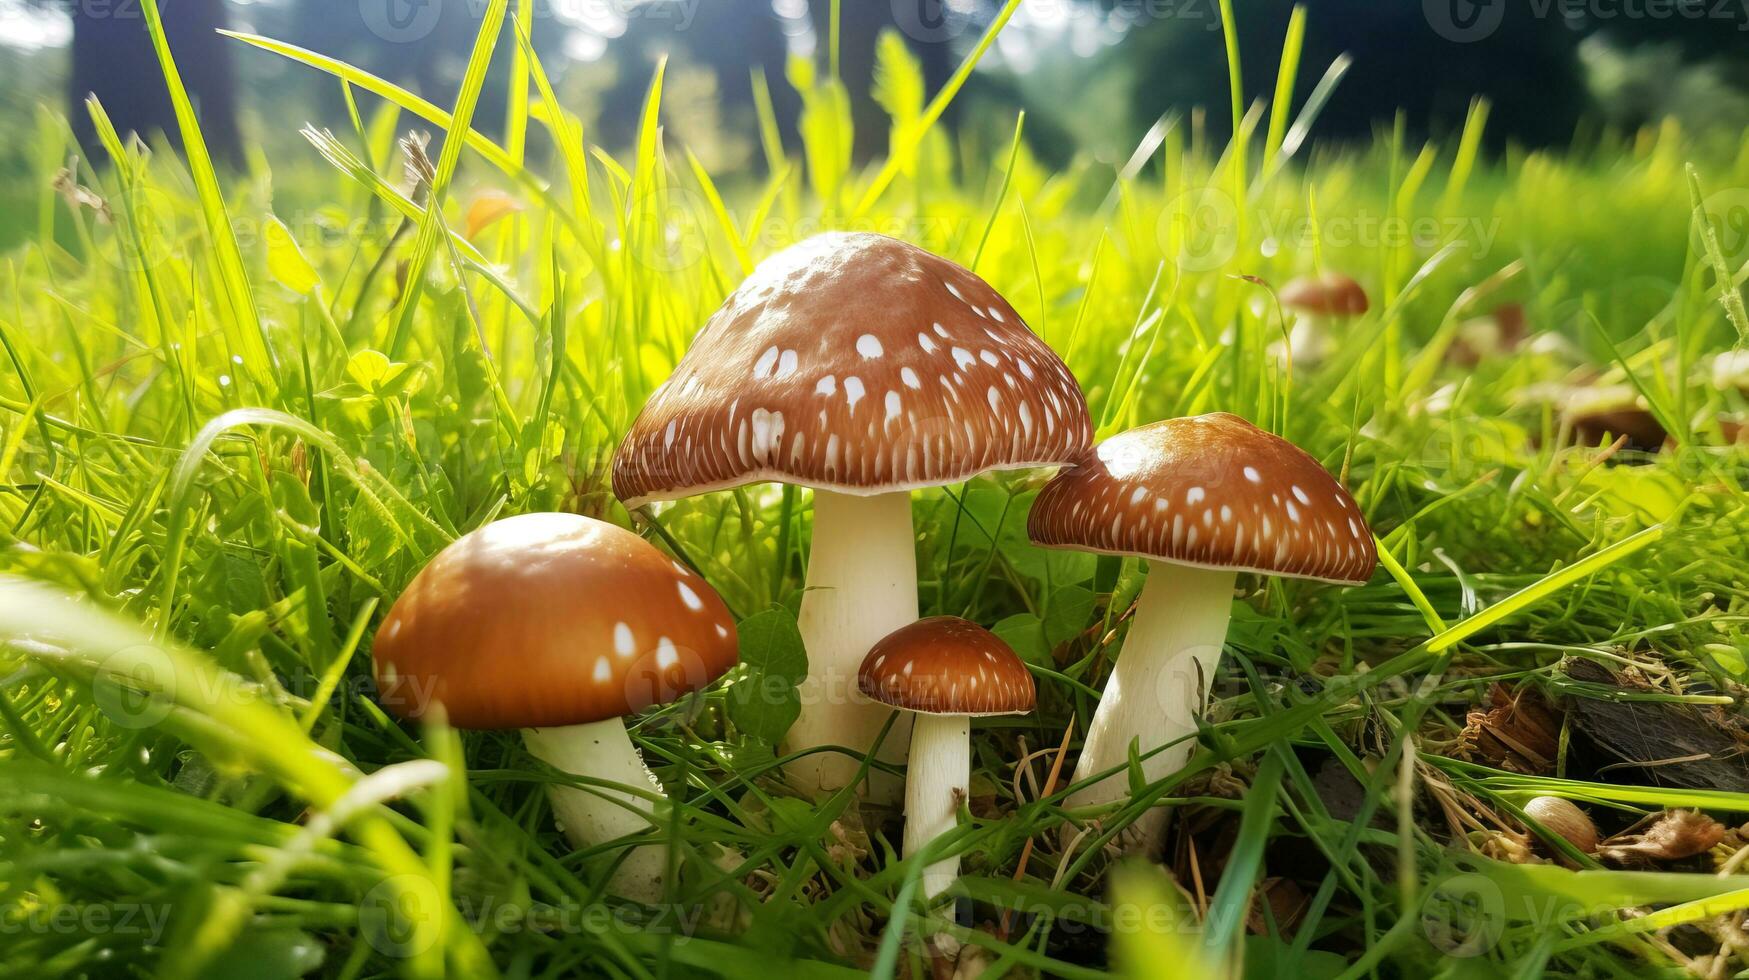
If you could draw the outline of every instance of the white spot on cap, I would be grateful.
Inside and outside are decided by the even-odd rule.
[[[674,644],[668,637],[664,636],[658,640],[656,662],[659,669],[665,670],[678,664],[679,660],[678,652]]]
[[[1199,486],[1189,488],[1186,494],[1186,505],[1194,505],[1205,499],[1206,494],[1204,488]]]
[[[1226,505],[1222,505],[1220,509],[1220,517],[1223,522],[1231,522],[1233,518],[1233,512],[1230,506]]]
[[[1243,470],[1244,476],[1250,481],[1254,483],[1261,483],[1261,476],[1259,472],[1255,467],[1247,465]]]
[[[964,298],[960,291],[950,282],[943,282],[947,290],[954,298],[963,300]]]
[[[696,592],[685,581],[677,582],[677,589],[681,598],[688,608],[697,611],[704,609],[704,604]]]
[[[993,367],[1000,366],[1000,360],[995,353],[989,350],[982,350],[979,356],[985,363]]]
[[[938,323],[935,323],[931,326],[937,335],[943,338],[948,338],[949,334],[942,324]]]
[[[864,397],[865,393],[864,385],[857,376],[849,376],[844,381],[844,388],[849,408],[853,411],[856,403]]]
[[[994,386],[988,387],[987,396],[992,410],[999,410],[1000,406],[1000,395],[998,389]]]
[[[901,378],[904,384],[913,389],[920,389],[921,385],[919,377],[913,369],[909,367],[905,367],[901,369]]]
[[[621,656],[631,656],[635,651],[635,639],[629,625],[624,622],[618,622],[614,628],[614,644],[615,652]]]
[[[716,627],[717,635],[721,638],[728,638],[729,632],[726,626],[719,623]]]
[[[1016,363],[1022,375],[1029,380],[1034,379],[1034,373],[1027,359],[1022,357],[1017,359]]]
[[[999,308],[992,306],[989,310],[990,316],[998,322],[1005,322],[1004,317]]]
[[[762,380],[770,377],[776,365],[780,355],[779,348],[774,345],[761,354],[754,366],[753,375],[755,379]]]
[[[936,349],[936,342],[925,333],[920,332],[917,336],[919,344],[922,350],[927,353],[933,353]]]
[[[612,668],[608,657],[600,657],[595,665],[593,673],[593,679],[598,684],[608,683],[612,677]]]
[[[1296,485],[1291,488],[1293,496],[1298,499],[1301,504],[1309,506],[1311,502],[1309,498],[1299,486]]]
[[[836,393],[837,387],[836,379],[834,375],[826,375],[819,379],[814,390],[816,394],[830,396]]]
[[[902,399],[897,391],[890,391],[886,394],[885,401],[886,417],[885,421],[889,423],[900,414],[902,407]]]
[[[863,334],[857,339],[856,346],[859,354],[866,359],[874,359],[883,356],[884,350],[878,338],[871,334]]]
[[[795,373],[798,366],[798,359],[796,350],[784,350],[781,355],[775,375],[777,379],[785,378]]]
[[[784,418],[782,412],[768,412],[763,409],[755,409],[751,415],[752,429],[751,452],[755,460],[766,460],[780,448],[784,429]]]
[[[969,351],[960,347],[953,347],[952,354],[957,365],[962,368],[971,366],[976,363],[976,357]]]
[[[1131,495],[1130,504],[1132,507],[1140,504],[1147,496],[1148,490],[1144,487],[1137,487]]]

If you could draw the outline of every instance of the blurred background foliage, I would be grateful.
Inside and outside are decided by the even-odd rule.
[[[1400,123],[1411,138],[1454,135],[1477,95],[1495,103],[1488,131],[1492,149],[1554,147],[1675,117],[1691,130],[1735,133],[1749,123],[1749,5],[1733,0],[1542,0],[1528,4],[1496,0],[1310,0],[1295,102],[1303,102],[1339,57],[1352,62],[1319,120],[1319,140],[1353,143]],[[1002,142],[1011,130],[1013,106],[1028,110],[1027,141],[1042,161],[1060,168],[1078,157],[1120,163],[1155,120],[1174,115],[1226,137],[1228,80],[1219,0],[1037,0],[1024,5],[947,116],[960,139]],[[570,108],[582,115],[592,142],[620,148],[633,136],[641,93],[657,60],[670,54],[677,65],[664,120],[713,172],[732,174],[754,160],[756,76],[771,96],[779,131],[794,139],[802,100],[782,80],[789,58],[821,51],[833,28],[828,3],[806,0],[541,0],[534,37]],[[277,146],[306,121],[339,127],[346,109],[334,86],[279,59],[234,59],[232,44],[213,43],[215,26],[265,34],[346,60],[442,104],[455,92],[480,13],[478,0],[180,0],[165,6],[168,28],[203,109],[203,127],[218,149]],[[38,104],[59,107],[95,88],[122,128],[157,129],[165,110],[125,66],[149,54],[136,0],[0,0],[0,121],[17,133]],[[842,5],[839,66],[856,123],[858,161],[876,158],[886,149],[874,51],[884,30],[909,44],[931,92],[940,86],[997,10],[991,0],[871,0]],[[1245,0],[1235,6],[1247,99],[1273,92],[1293,0]],[[503,125],[507,72],[496,66],[484,96],[478,126],[490,134]],[[24,145],[12,140],[0,150],[0,174],[17,171]]]

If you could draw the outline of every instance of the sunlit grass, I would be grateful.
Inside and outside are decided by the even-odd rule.
[[[1558,153],[1478,158],[1485,106],[1451,145],[1415,145],[1388,131],[1372,147],[1318,151],[1295,129],[1317,106],[1232,107],[1261,147],[1210,146],[1191,119],[1166,119],[1131,166],[1045,170],[1016,138],[987,160],[947,139],[902,44],[881,46],[896,154],[856,168],[842,89],[823,66],[762,83],[805,87],[800,150],[767,131],[765,171],[713,175],[661,135],[662,73],[652,80],[640,140],[620,157],[589,143],[515,26],[484,35],[453,113],[342,64],[260,38],[238,42],[334,75],[356,107],[354,131],[280,140],[268,178],[218,174],[197,151],[186,164],[106,134],[112,160],[71,176],[93,193],[57,202],[51,171],[33,175],[52,224],[0,264],[0,519],[6,521],[0,631],[13,638],[0,688],[0,924],[65,907],[164,909],[162,931],[16,929],[0,945],[5,975],[245,970],[248,975],[677,975],[921,970],[916,934],[939,928],[1023,974],[1152,973],[1151,956],[1269,964],[1267,975],[1428,975],[1452,962],[1427,924],[1452,873],[1481,873],[1509,896],[1557,897],[1543,921],[1513,913],[1479,955],[1485,972],[1627,974],[1675,953],[1597,904],[1671,906],[1653,926],[1749,909],[1741,880],[1486,863],[1434,812],[1399,795],[1429,773],[1475,799],[1512,802],[1551,792],[1638,810],[1685,804],[1745,812],[1749,797],[1507,775],[1443,757],[1489,680],[1548,688],[1560,656],[1606,653],[1664,665],[1678,692],[1737,696],[1749,656],[1745,457],[1716,422],[1745,410],[1743,394],[1711,385],[1708,357],[1737,343],[1743,237],[1697,234],[1696,202],[1748,200],[1749,152],[1703,154],[1673,127]],[[797,602],[809,526],[807,493],[757,486],[631,516],[610,497],[604,469],[619,436],[713,309],[760,257],[832,226],[883,230],[975,266],[1071,364],[1104,434],[1157,418],[1226,409],[1277,429],[1343,475],[1385,546],[1373,583],[1347,591],[1295,582],[1247,581],[1195,763],[1114,812],[1068,812],[1042,790],[1065,731],[1082,732],[1142,575],[1135,563],[1032,549],[1023,528],[1036,477],[1008,475],[917,497],[922,610],[973,616],[1013,642],[1039,675],[1040,711],[976,729],[973,819],[954,833],[976,919],[955,923],[913,901],[920,862],[897,860],[894,815],[788,795],[771,745],[736,728],[725,688],[647,718],[635,733],[680,808],[661,833],[681,845],[680,907],[724,895],[739,913],[680,920],[674,910],[602,906],[599,854],[568,854],[546,811],[542,770],[513,737],[398,725],[371,702],[368,631],[422,562],[458,534],[505,514],[562,508],[634,525],[702,570],[741,617]],[[492,44],[520,48],[532,88],[511,125],[556,134],[560,152],[540,163],[479,133],[436,145],[409,183],[396,137],[469,119]],[[1236,833],[1221,869],[1166,855],[1187,896],[1144,868],[1112,879],[1107,844],[1147,805],[1229,810]],[[1676,437],[1656,456],[1571,444],[1559,412],[1523,394],[1544,383],[1632,384]],[[1374,312],[1341,327],[1323,358],[1283,359],[1275,286],[1313,269],[1341,269],[1367,284]],[[1244,929],[1256,882],[1288,848],[1316,854],[1321,872],[1293,929]],[[1447,357],[1466,325],[1507,303],[1522,303],[1533,339],[1470,368]],[[1333,818],[1314,781],[1314,759],[1330,760],[1365,788],[1358,817]],[[66,158],[66,127],[52,126],[37,160]],[[747,856],[732,874],[710,860],[720,844]],[[489,194],[510,194],[521,210],[477,209]],[[1125,931],[1123,907],[1163,913]],[[165,691],[142,702],[122,681]]]

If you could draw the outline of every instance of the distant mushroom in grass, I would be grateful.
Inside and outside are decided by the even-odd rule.
[[[709,684],[737,663],[737,635],[729,610],[705,581],[631,532],[593,519],[569,514],[531,514],[501,520],[464,535],[434,557],[395,603],[376,634],[372,658],[381,701],[398,715],[416,719],[440,703],[450,724],[467,729],[521,729],[530,753],[564,772],[660,794],[661,790],[628,735],[623,719],[645,708],[672,702]],[[573,845],[587,848],[649,830],[656,807],[644,796],[609,789],[556,786],[549,792],[556,817]],[[625,897],[648,902],[661,896],[667,856],[659,846],[639,846],[618,865],[611,887]]]
[[[954,617],[937,617],[916,622],[889,635],[871,649],[859,668],[859,687],[870,699],[916,714],[906,778],[904,854],[910,857],[953,828],[958,808],[967,795],[970,776],[970,718],[1025,713],[1036,707],[1036,685],[1022,660],[1004,641],[976,624]],[[958,876],[958,855],[932,862],[922,874],[925,896],[933,897],[949,887]]]
[[[1736,350],[1720,353],[1713,358],[1710,372],[1713,385],[1720,391],[1735,391],[1749,399],[1749,350]]]
[[[1635,388],[1626,384],[1580,384],[1550,388],[1542,386],[1534,390],[1542,397],[1554,397],[1558,412],[1558,421],[1571,443],[1586,447],[1596,447],[1626,436],[1625,448],[1638,452],[1657,453],[1668,439],[1668,432]]]
[[[1523,305],[1516,303],[1506,303],[1497,307],[1489,314],[1464,321],[1459,327],[1446,353],[1447,361],[1459,367],[1474,368],[1489,360],[1516,353],[1525,342],[1528,332],[1528,322]]]
[[[790,752],[837,746],[864,753],[873,745],[889,713],[857,691],[857,668],[874,642],[918,618],[915,545],[910,490],[962,482],[985,471],[1061,465],[1091,445],[1091,426],[1083,395],[1064,364],[998,293],[972,272],[911,245],[879,235],[831,233],[809,239],[763,262],[709,320],[669,379],[652,395],[615,458],[615,492],[630,507],[770,480],[813,488],[813,537],[799,619],[810,667],[801,688],[801,713],[786,739]],[[854,780],[860,759],[819,750],[785,766],[792,785],[814,796]],[[897,728],[881,747],[883,760],[902,761],[908,732]],[[898,782],[881,779],[873,791],[879,799],[897,798]]]
[[[1030,537],[1040,545],[1147,559],[1149,570],[1130,629],[1091,723],[1074,777],[1077,782],[1125,764],[1133,741],[1143,756],[1142,771],[1150,782],[1178,771],[1191,754],[1196,714],[1201,711],[1226,635],[1238,571],[1356,585],[1369,580],[1377,560],[1371,531],[1351,496],[1315,459],[1293,445],[1233,415],[1221,413],[1152,423],[1108,439],[1046,486],[1035,501],[1029,523]],[[1128,778],[1122,770],[1074,794],[1070,806],[1110,803],[1127,795]],[[1152,816],[1136,825],[1136,844],[1151,849],[1163,822]]]
[[[1360,317],[1369,310],[1369,301],[1364,288],[1353,279],[1336,272],[1292,279],[1280,290],[1278,297],[1284,309],[1296,316],[1288,336],[1288,347],[1295,363],[1316,364],[1327,356],[1334,343],[1330,328],[1332,324]]]

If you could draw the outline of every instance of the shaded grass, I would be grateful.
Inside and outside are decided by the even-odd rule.
[[[830,73],[793,72],[809,107],[802,160],[768,138],[769,175],[712,175],[662,140],[660,71],[628,163],[582,140],[528,44],[508,29],[535,88],[512,103],[512,133],[543,125],[560,138],[553,186],[521,150],[476,134],[445,142],[424,189],[401,182],[389,111],[278,165],[302,196],[110,140],[111,167],[78,175],[112,205],[113,225],[47,197],[55,225],[1,269],[0,516],[7,524],[0,629],[13,638],[0,688],[0,900],[15,922],[63,909],[161,909],[163,930],[21,928],[0,949],[8,975],[223,970],[240,935],[255,975],[666,975],[919,970],[918,933],[938,929],[1020,973],[1091,977],[1189,955],[1279,975],[1421,976],[1456,967],[1449,881],[1475,874],[1508,897],[1576,899],[1502,911],[1475,953],[1491,972],[1629,975],[1682,962],[1679,949],[1647,930],[1749,909],[1733,878],[1522,868],[1486,863],[1425,801],[1430,775],[1470,798],[1509,804],[1550,792],[1636,811],[1676,805],[1749,811],[1745,796],[1510,775],[1449,758],[1457,730],[1490,681],[1553,690],[1560,656],[1628,657],[1669,671],[1664,693],[1738,696],[1749,657],[1744,458],[1711,421],[1746,405],[1705,382],[1706,357],[1736,342],[1721,284],[1746,257],[1694,233],[1694,200],[1749,183],[1749,151],[1686,171],[1691,144],[1671,128],[1580,151],[1478,160],[1483,106],[1456,147],[1410,146],[1395,132],[1366,149],[1312,152],[1272,106],[1261,168],[1172,119],[1132,167],[1043,171],[1016,137],[989,159],[964,153],[930,127],[943,104],[897,104],[895,156],[863,170],[838,165],[853,134]],[[1040,712],[978,727],[971,818],[942,843],[963,852],[972,919],[948,921],[915,901],[920,860],[898,861],[896,817],[839,797],[818,806],[786,791],[774,747],[733,724],[728,685],[644,717],[633,733],[680,808],[655,834],[676,844],[683,870],[670,907],[629,907],[599,893],[620,845],[569,853],[552,826],[541,789],[555,780],[511,735],[401,726],[371,702],[368,629],[423,561],[457,535],[503,514],[564,508],[635,525],[702,571],[741,615],[797,603],[810,524],[807,493],[756,486],[630,516],[607,492],[604,465],[619,435],[750,261],[833,225],[882,229],[975,265],[1071,363],[1104,433],[1165,416],[1229,409],[1276,427],[1345,477],[1385,546],[1382,570],[1361,589],[1246,580],[1196,760],[1185,772],[1104,810],[1069,812],[1041,787],[1063,733],[1083,731],[1141,580],[1135,563],[1030,548],[1023,527],[1038,475],[1005,476],[918,495],[921,606],[992,624],[1027,657],[1041,682]],[[1678,436],[1674,451],[1638,457],[1568,443],[1559,414],[1519,393],[1589,371],[1640,388]],[[1365,281],[1376,302],[1319,362],[1272,356],[1284,328],[1269,287],[1313,268],[1344,269]],[[1149,805],[1235,818],[1225,851],[1187,834],[1164,859],[1178,880],[1137,868],[1109,895],[1110,843]],[[472,71],[452,114],[356,70],[260,39],[244,39],[398,107],[400,126],[465,123],[483,77]],[[1443,357],[1464,322],[1511,300],[1547,342],[1464,369]],[[1295,922],[1244,921],[1262,877],[1298,877],[1308,898]],[[306,291],[275,275],[263,228],[276,212],[321,280]],[[489,188],[520,196],[528,210],[467,234],[470,204]],[[1357,813],[1335,817],[1317,779],[1321,762],[1362,787]],[[318,235],[338,220],[388,214],[359,233]],[[882,46],[893,92],[916,66]],[[1608,906],[1664,906],[1657,918],[1616,918]],[[1007,936],[992,927],[1002,907],[1021,911]]]

